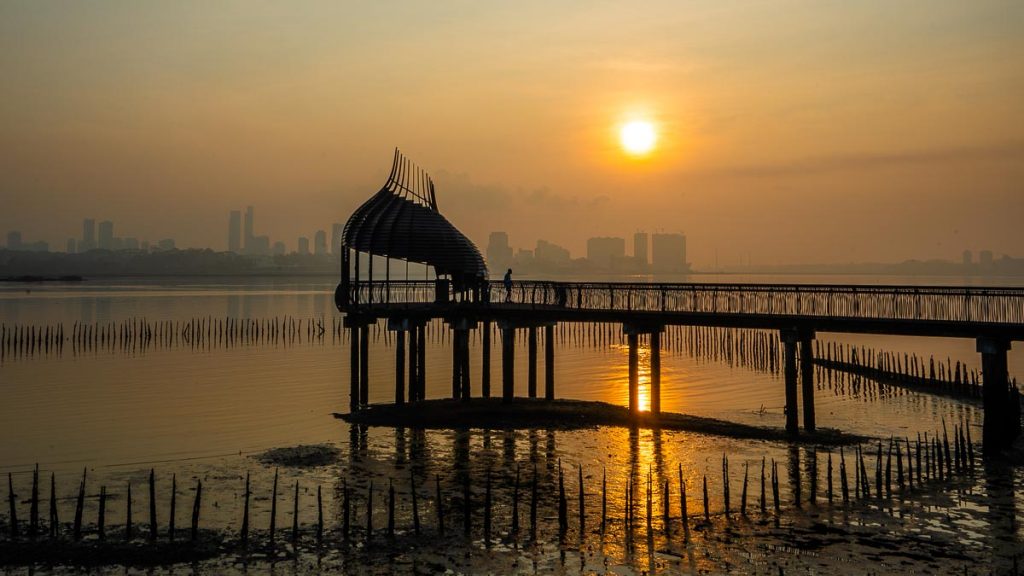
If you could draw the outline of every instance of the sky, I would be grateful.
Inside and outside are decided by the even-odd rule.
[[[964,248],[1024,257],[1024,2],[959,0],[570,2],[383,1],[64,2],[7,0],[0,4],[0,230],[21,230],[25,241],[48,240],[55,249],[81,233],[81,219],[113,220],[117,236],[177,239],[178,245],[226,249],[228,211],[254,205],[257,231],[294,249],[297,238],[342,221],[385,182],[395,146],[433,175],[441,212],[484,249],[489,231],[506,230],[514,247],[531,247],[542,237],[583,256],[588,236],[631,236],[634,231],[684,232],[693,265],[852,262],[959,257]],[[640,157],[624,153],[617,132],[632,119],[650,122],[658,137],[653,151]]]

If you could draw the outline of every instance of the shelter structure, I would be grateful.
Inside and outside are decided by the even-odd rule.
[[[439,212],[434,183],[426,171],[414,164],[396,148],[390,173],[384,186],[352,214],[345,225],[341,245],[341,282],[335,295],[338,308],[342,310],[377,303],[385,303],[393,292],[392,282],[403,282],[401,265],[393,273],[393,261],[404,262],[405,281],[410,281],[408,263],[416,264],[417,281],[435,279],[438,297],[448,298],[450,287],[455,298],[479,299],[487,282],[487,267],[479,249]],[[374,262],[379,264],[375,273]]]

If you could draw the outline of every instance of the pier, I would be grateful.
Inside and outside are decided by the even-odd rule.
[[[350,333],[350,411],[355,412],[368,406],[368,327],[383,319],[396,337],[395,404],[425,400],[426,365],[423,326],[430,320],[442,319],[452,332],[452,398],[470,400],[469,332],[482,329],[482,396],[491,397],[491,325],[497,326],[501,341],[501,399],[511,402],[514,397],[516,331],[527,331],[528,398],[538,398],[538,334],[544,330],[544,399],[556,398],[554,327],[561,323],[583,322],[619,325],[628,343],[629,413],[640,415],[638,365],[640,341],[645,338],[651,348],[651,414],[660,413],[660,337],[666,326],[699,326],[775,330],[783,347],[786,431],[797,436],[802,418],[804,430],[812,433],[818,425],[814,402],[814,344],[817,334],[838,333],[975,339],[982,364],[984,418],[983,443],[987,454],[997,454],[1020,435],[1019,391],[1009,381],[1006,355],[1013,342],[1024,340],[1024,288],[869,285],[586,282],[514,281],[510,286],[488,279],[486,265],[477,247],[440,214],[431,177],[396,151],[390,176],[383,188],[353,213],[346,225],[342,242],[341,278],[334,300]],[[425,279],[398,278],[392,271],[411,262],[426,267],[432,277]]]

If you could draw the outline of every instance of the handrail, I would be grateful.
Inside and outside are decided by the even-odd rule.
[[[1024,324],[1024,288],[872,285],[594,282],[514,281],[508,294],[502,282],[493,281],[456,291],[445,281],[361,281],[350,285],[348,309],[364,309],[383,304],[390,308],[444,303],[494,307],[509,306],[532,308],[549,307],[596,311],[614,311],[739,314],[837,318],[986,322],[1005,324]]]

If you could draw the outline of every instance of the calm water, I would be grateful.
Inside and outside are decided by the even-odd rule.
[[[254,469],[257,485],[265,487],[270,477],[249,455],[271,448],[322,443],[340,447],[350,466],[389,475],[388,468],[413,459],[410,446],[418,443],[421,471],[444,472],[472,453],[507,475],[516,463],[543,453],[548,468],[560,458],[570,467],[582,464],[594,483],[605,466],[614,490],[622,490],[621,470],[654,470],[658,480],[673,479],[677,465],[683,465],[689,486],[697,486],[703,474],[720,474],[722,453],[729,453],[737,483],[745,461],[758,473],[762,455],[790,465],[795,455],[769,443],[735,441],[689,433],[661,433],[608,430],[548,433],[430,432],[417,436],[405,430],[372,429],[361,434],[330,415],[348,409],[348,344],[329,335],[286,343],[193,349],[187,346],[150,349],[138,354],[104,350],[5,358],[0,368],[0,420],[5,428],[0,446],[0,472],[15,472],[23,480],[33,464],[56,473],[71,494],[78,471],[87,466],[95,482],[141,481],[150,466],[187,477],[210,477],[217,504],[210,521],[228,527],[237,525],[237,501],[243,470]],[[71,285],[0,286],[0,324],[25,324],[115,322],[131,318],[182,322],[195,317],[234,318],[324,318],[328,329],[338,314],[331,301],[335,282],[328,278],[295,281],[257,280],[102,281]],[[784,396],[781,376],[687,354],[681,333],[668,333],[662,359],[662,405],[665,410],[782,428]],[[978,440],[981,415],[978,406],[924,395],[856,393],[820,377],[816,397],[818,425],[880,437],[909,436],[941,427],[941,420],[970,423]],[[626,352],[616,327],[561,329],[556,339],[556,396],[626,404]],[[943,339],[910,339],[818,334],[819,339],[961,361],[977,368],[974,342]],[[392,342],[382,324],[372,333],[370,402],[389,402],[393,397],[394,361]],[[451,349],[441,324],[434,324],[427,353],[427,396],[447,397],[451,389]],[[290,478],[332,486],[329,509],[337,513],[337,469],[292,470]],[[989,546],[990,517],[966,514],[962,524],[980,547]],[[516,394],[526,394],[526,345],[517,345]],[[954,519],[959,509],[988,511],[991,503],[968,499],[944,504]],[[471,342],[473,394],[480,394],[479,335]],[[1024,375],[1024,353],[1014,349],[1010,355],[1010,376]],[[1019,474],[1011,482],[1009,509],[1022,509]],[[500,390],[500,346],[493,347],[492,386]],[[645,403],[648,350],[641,349],[641,394]],[[726,278],[712,280],[799,281],[793,278]],[[1010,528],[1010,547],[1020,545],[1020,534]],[[819,278],[800,281],[849,282],[850,278]],[[874,283],[896,283],[906,279],[872,278]]]

